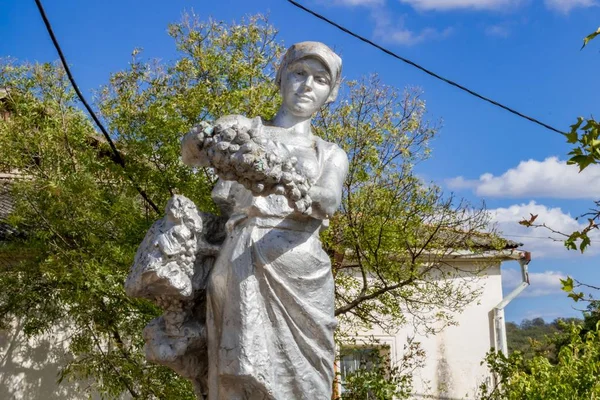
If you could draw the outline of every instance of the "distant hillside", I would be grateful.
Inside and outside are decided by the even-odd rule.
[[[531,345],[532,340],[541,344],[540,350],[552,360],[556,352],[554,345],[545,343],[544,337],[554,335],[563,332],[558,321],[562,321],[567,323],[574,322],[578,324],[583,324],[583,320],[576,318],[560,318],[548,323],[541,318],[530,319],[525,319],[519,324],[512,322],[506,323],[506,328],[509,354],[516,350],[522,352],[526,357],[530,357],[534,354]]]

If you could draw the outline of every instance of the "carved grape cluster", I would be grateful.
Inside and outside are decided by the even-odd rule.
[[[208,166],[212,167],[220,178],[227,180],[233,180],[238,182],[255,195],[266,196],[273,194],[285,195],[292,204],[301,212],[309,212],[312,203],[308,192],[313,183],[296,169],[297,158],[278,153],[277,148],[274,142],[265,137],[256,129],[235,125],[226,128],[220,125],[212,127],[204,122],[193,128],[189,134],[196,135],[201,158],[208,161]]]

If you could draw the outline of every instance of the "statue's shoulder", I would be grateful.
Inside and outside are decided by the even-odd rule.
[[[316,137],[317,146],[323,154],[326,159],[345,160],[347,161],[347,155],[345,151],[341,147],[335,143],[329,142],[319,137]]]
[[[261,118],[257,117],[252,119],[242,115],[227,115],[217,119],[213,125],[221,125],[225,129],[230,127],[236,125],[242,128],[246,128],[248,129],[255,126],[257,122]]]

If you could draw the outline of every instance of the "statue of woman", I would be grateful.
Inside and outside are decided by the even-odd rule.
[[[269,192],[250,178],[234,178],[221,170],[220,177],[227,176],[236,180],[220,179],[213,191],[213,198],[228,215],[227,235],[210,274],[207,286],[208,389],[210,400],[274,399],[279,400],[305,399],[310,400],[331,399],[334,372],[334,285],[329,257],[322,248],[318,233],[340,205],[343,182],[348,170],[347,155],[339,147],[314,135],[311,129],[311,116],[325,104],[335,100],[341,79],[341,59],[323,43],[305,42],[294,45],[286,52],[276,78],[283,102],[274,119],[270,121],[236,115],[221,118],[214,124],[223,132],[232,127],[239,131],[251,131],[284,163],[292,159],[295,174],[301,177],[300,187],[304,187],[302,196],[292,189],[286,191],[282,185]],[[207,160],[196,137],[188,134],[183,142],[183,159],[189,165],[217,165],[213,160]]]

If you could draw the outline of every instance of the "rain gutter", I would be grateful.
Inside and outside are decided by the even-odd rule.
[[[495,350],[502,353],[506,356],[508,356],[508,351],[504,311],[505,307],[514,299],[526,288],[530,285],[528,270],[528,265],[531,260],[531,252],[517,252],[514,258],[519,262],[521,269],[522,280],[520,284],[499,303],[493,310],[493,320],[495,336]]]

